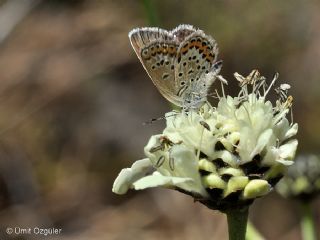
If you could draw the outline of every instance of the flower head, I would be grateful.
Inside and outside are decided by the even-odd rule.
[[[287,95],[287,88],[277,88],[279,98],[274,106],[265,98],[278,77],[274,78],[269,87],[266,83],[266,79],[255,69],[247,78],[236,73],[235,77],[240,83],[241,89],[238,97],[225,96],[219,97],[218,107],[212,107],[208,102],[196,110],[166,113],[166,127],[162,133],[151,137],[145,148],[146,158],[137,162],[130,168],[122,170],[114,184],[113,191],[120,194],[125,193],[130,187],[137,190],[160,186],[175,189],[192,196],[197,200],[209,207],[223,211],[251,204],[255,198],[260,197],[268,193],[272,188],[282,177],[287,166],[292,164],[298,141],[291,138],[297,133],[298,125],[289,122],[286,117],[292,104],[292,97]]]
[[[290,198],[299,199],[303,201],[307,201],[311,200],[315,197],[320,193],[320,157],[316,155],[310,155],[302,155],[297,157],[294,164],[290,166],[287,173],[284,177],[279,183],[276,188],[279,193],[286,198]]]

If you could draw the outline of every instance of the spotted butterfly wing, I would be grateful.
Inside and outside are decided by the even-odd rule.
[[[216,62],[218,51],[217,44],[213,38],[204,34],[202,30],[198,30],[186,37],[179,47],[176,59],[175,78],[177,92],[177,96],[184,100],[183,106],[200,104],[202,102],[206,99],[208,90],[222,67],[222,61]]]
[[[129,38],[132,45],[135,51],[143,66],[147,72],[153,82],[159,91],[166,99],[175,104],[180,106],[182,101],[173,94],[175,92],[174,77],[174,60],[176,56],[179,44],[175,41],[173,35],[168,31],[157,28],[143,28],[139,29],[135,29],[129,33]]]
[[[181,107],[184,101],[175,94],[176,88],[174,72],[175,66],[175,60],[180,43],[182,41],[196,29],[190,25],[181,25],[170,32],[157,28],[140,28],[132,30],[129,34],[129,38],[132,46],[151,79],[162,95],[171,102]]]
[[[197,30],[192,25],[181,25],[171,31],[167,31],[159,28],[140,28],[132,30],[129,34],[131,44],[146,71],[162,95],[171,102],[181,107],[185,107],[186,103],[190,103],[194,102],[194,96],[198,99],[206,98],[207,91],[213,81],[203,76],[212,69],[218,52],[215,42],[212,38],[204,34],[201,30]],[[215,67],[215,74],[221,69]],[[214,79],[214,75],[211,79]]]
[[[171,33],[174,37],[177,42],[179,42],[179,44],[187,38],[185,37],[189,37],[188,36],[196,31],[197,31],[197,29],[191,25],[183,24],[180,25],[171,31]]]

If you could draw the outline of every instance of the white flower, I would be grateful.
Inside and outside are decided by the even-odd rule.
[[[248,205],[256,198],[267,194],[281,178],[285,169],[292,163],[298,143],[296,139],[291,139],[297,132],[298,124],[290,124],[286,117],[292,104],[292,97],[286,97],[287,88],[281,88],[277,89],[280,98],[275,107],[266,98],[271,86],[267,86],[264,78],[256,70],[246,77],[236,74],[236,78],[240,81],[241,91],[237,97],[222,96],[216,108],[207,103],[196,111],[182,112],[170,112],[166,114],[167,125],[162,134],[152,136],[145,148],[146,159],[138,161],[129,169],[122,170],[115,182],[113,189],[115,193],[124,194],[130,187],[137,190],[159,186],[176,189],[192,196],[199,201],[211,208],[224,210],[241,205]],[[254,89],[249,93],[249,88]],[[276,77],[271,84],[275,83]]]

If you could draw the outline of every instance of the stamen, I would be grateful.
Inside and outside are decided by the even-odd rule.
[[[275,73],[272,81],[267,90],[264,94],[264,97],[267,95],[271,88],[274,84],[277,79],[278,79],[279,75],[279,73]]]
[[[169,166],[172,171],[174,171],[174,158],[170,156],[169,159]]]
[[[156,168],[158,168],[162,166],[165,160],[165,157],[164,156],[160,156],[155,165]]]
[[[149,151],[151,153],[153,153],[157,151],[165,149],[164,148],[164,146],[163,145],[159,145],[159,146],[152,147]]]
[[[210,126],[208,125],[209,124],[204,121],[200,121],[199,123],[205,128],[209,131],[211,131]]]

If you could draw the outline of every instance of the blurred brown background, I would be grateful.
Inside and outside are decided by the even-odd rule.
[[[229,80],[228,93],[237,92],[232,74],[236,71],[247,75],[255,67],[270,79],[276,71],[280,72],[280,79],[292,85],[291,93],[294,97],[294,120],[299,123],[299,152],[319,152],[320,141],[319,108],[320,94],[319,75],[320,51],[320,1],[287,1],[207,0],[203,1],[171,0],[156,1],[66,0],[1,0],[0,5],[0,239],[106,239],[110,240],[151,239],[226,239],[226,219],[222,214],[210,211],[183,194],[163,189],[157,189],[130,193],[124,196],[117,196],[111,192],[112,184],[120,170],[131,165],[134,161],[143,157],[143,148],[152,134],[159,133],[164,126],[163,120],[144,127],[142,123],[152,118],[161,116],[171,108],[152,84],[130,46],[127,34],[132,28],[153,25],[171,29],[182,23],[188,23],[203,29],[217,40],[220,50],[220,59],[224,60],[223,75]],[[299,220],[299,210],[296,203],[288,202],[274,193],[255,202],[249,216],[267,239],[300,239]],[[47,236],[6,234],[6,227],[32,228],[36,226],[46,228],[62,228],[62,234]],[[320,227],[320,200],[314,202],[316,220]]]

